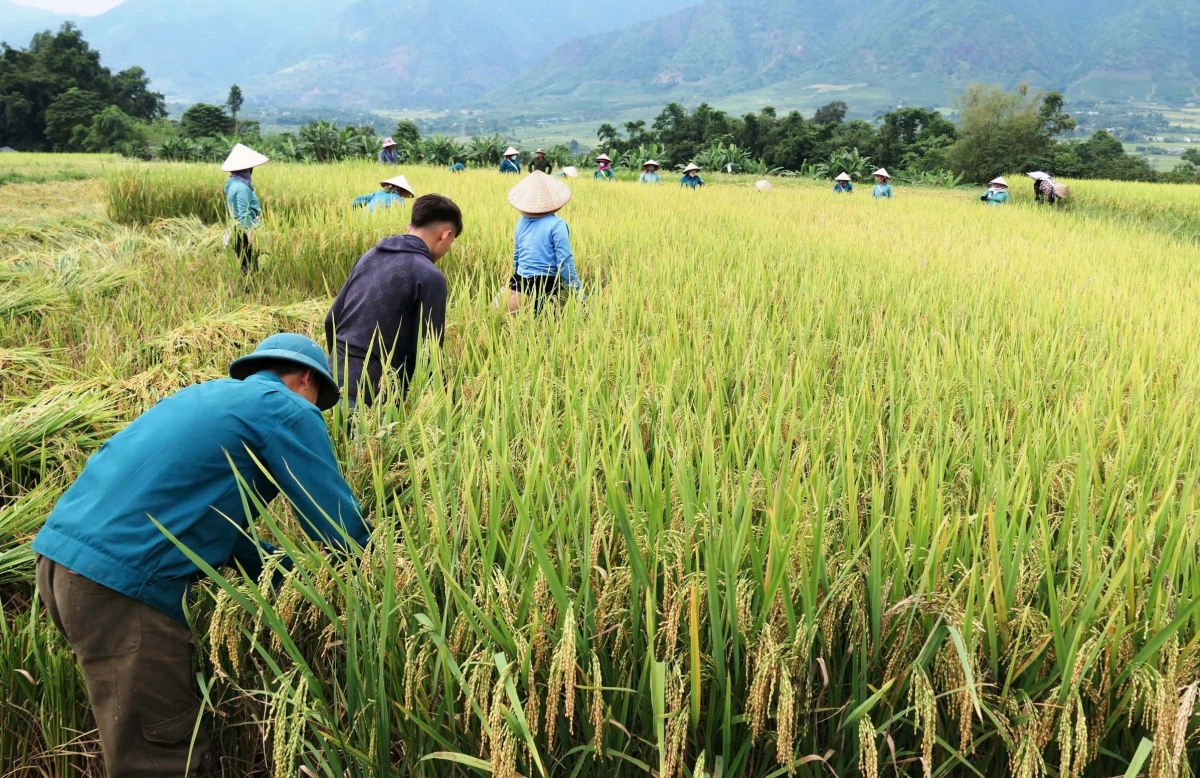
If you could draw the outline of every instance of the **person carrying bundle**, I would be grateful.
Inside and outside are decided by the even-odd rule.
[[[498,171],[503,174],[520,174],[521,170],[517,160],[519,156],[519,151],[510,146],[505,152]]]
[[[554,166],[552,162],[547,159],[545,150],[542,148],[537,149],[535,158],[530,163],[529,168],[529,172],[538,171],[549,174],[553,173]]]
[[[981,201],[989,205],[1001,205],[1009,203],[1008,182],[1002,177],[998,177],[989,182],[989,187],[980,198]]]
[[[600,154],[596,159],[597,169],[594,175],[594,179],[599,180],[614,180],[614,172],[612,168],[612,160],[605,154]]]
[[[533,299],[535,313],[540,313],[546,299],[558,296],[562,289],[581,291],[581,282],[576,270],[568,225],[556,214],[571,200],[572,192],[566,184],[536,170],[509,192],[508,202],[522,214],[515,227],[513,274],[506,289],[497,300],[498,307],[510,313],[518,311],[527,296]]]
[[[833,189],[834,193],[853,193],[853,184],[850,175],[844,172],[843,172],[835,178],[835,185]]]
[[[1052,205],[1062,208],[1067,194],[1067,187],[1056,183],[1049,174],[1039,171],[1026,174],[1034,180],[1035,202]]]
[[[885,168],[881,168],[873,173],[876,183],[873,189],[872,197],[876,199],[891,199],[893,196],[893,191],[890,182],[890,175]]]
[[[658,173],[660,166],[655,160],[651,159],[642,164],[642,172],[639,178],[639,183],[646,184],[657,184],[661,183],[661,178]]]
[[[381,190],[372,194],[362,195],[355,198],[352,205],[353,208],[366,208],[369,213],[373,213],[377,207],[385,209],[395,205],[403,208],[405,199],[411,199],[415,197],[407,181],[405,176],[397,176],[380,182]]]
[[[260,201],[253,188],[252,179],[252,170],[269,162],[269,158],[238,142],[233,148],[222,166],[221,171],[231,173],[224,187],[228,211],[232,220],[231,233],[232,246],[240,259],[243,273],[250,274],[258,269],[258,257],[251,238],[252,231],[261,225],[262,210]]]
[[[276,552],[250,531],[262,505],[268,504],[282,491],[294,508],[298,527],[315,541],[345,550],[368,545],[371,530],[338,466],[323,412],[335,407],[340,395],[320,346],[304,335],[285,333],[266,338],[253,353],[232,361],[228,378],[189,386],[153,406],[100,447],[58,502],[35,539],[37,589],[52,622],[78,658],[99,735],[106,773],[111,778],[216,774],[193,663],[194,641],[187,610],[193,584],[206,577],[206,569],[240,566],[252,588],[262,575],[265,556]]]
[[[324,323],[330,366],[347,400],[347,416],[361,402],[370,407],[381,389],[385,365],[399,374],[401,385],[406,385],[415,370],[421,336],[436,338],[439,344],[443,342],[447,295],[447,279],[436,266],[463,231],[462,213],[456,204],[442,195],[429,194],[415,200],[407,234],[385,238],[357,261],[329,311]]]
[[[684,168],[683,174],[679,182],[680,186],[693,190],[699,187],[705,186],[705,183],[699,175],[700,167],[693,163]]]

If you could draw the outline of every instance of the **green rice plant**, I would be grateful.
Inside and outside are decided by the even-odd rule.
[[[28,484],[45,478],[46,472],[58,472],[65,462],[97,447],[113,433],[117,418],[113,396],[93,382],[59,385],[39,395],[17,409],[0,418],[0,488],[6,494],[11,484]]]
[[[0,592],[16,584],[30,584],[33,580],[33,553],[29,545],[49,514],[62,490],[61,486],[53,482],[44,482],[25,494],[0,507]]]

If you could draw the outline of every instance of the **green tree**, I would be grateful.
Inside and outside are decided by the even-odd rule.
[[[76,88],[71,88],[57,97],[47,108],[45,112],[46,128],[44,132],[54,151],[79,150],[72,147],[72,139],[77,130],[90,128],[95,117],[103,111],[107,105],[103,97],[97,93]]]
[[[146,124],[130,117],[114,105],[110,105],[97,115],[88,127],[77,127],[71,141],[73,146],[85,152],[115,152],[130,157],[149,158],[148,128]]]
[[[814,124],[820,125],[837,124],[843,121],[848,112],[848,105],[843,101],[834,101],[819,108],[815,113],[812,120]]]
[[[180,129],[184,137],[193,139],[214,138],[221,136],[231,135],[234,130],[234,124],[232,118],[219,106],[202,103],[197,103],[185,110],[180,121]]]
[[[234,134],[238,135],[238,125],[237,116],[243,104],[243,96],[239,86],[234,84],[230,89],[225,105],[229,108],[232,118]]]
[[[163,93],[149,91],[149,77],[141,67],[133,67],[115,74],[112,80],[112,97],[119,108],[130,117],[149,122],[167,117]]]
[[[414,145],[420,142],[421,137],[419,129],[415,122],[406,119],[399,121],[392,135],[394,141],[398,144],[405,144]]]
[[[1031,94],[1024,84],[1011,93],[994,86],[973,83],[955,103],[960,117],[956,143],[948,149],[948,157],[956,172],[961,172],[966,180],[978,183],[1006,173],[1027,170],[1031,161],[1044,158],[1052,151],[1055,144],[1054,136],[1060,132],[1074,127],[1074,120],[1062,111],[1062,96],[1055,92]]]

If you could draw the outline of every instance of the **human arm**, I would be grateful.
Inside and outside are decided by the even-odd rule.
[[[262,452],[263,463],[301,517],[301,525],[308,537],[345,550],[347,537],[360,547],[367,544],[371,531],[362,518],[359,505],[339,470],[324,419],[315,407],[298,408],[269,435]]]
[[[557,274],[561,282],[571,289],[578,291],[581,287],[581,282],[576,270],[569,234],[569,228],[565,222],[558,220],[551,232],[551,238],[557,269]]]
[[[361,208],[366,207],[370,203],[374,196],[373,194],[368,194],[355,197],[352,204],[352,208]]]

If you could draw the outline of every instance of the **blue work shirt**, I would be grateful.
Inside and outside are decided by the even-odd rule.
[[[499,169],[499,173],[514,174],[520,174],[521,170],[517,162],[506,158],[501,163]]]
[[[398,155],[395,147],[391,147],[386,149],[381,150],[378,155],[379,163],[385,165],[398,165]]]
[[[449,169],[450,172],[461,172],[465,170],[465,165],[461,161],[450,166]]]
[[[834,193],[853,193],[853,186],[851,182],[837,182],[833,189]]]
[[[704,181],[698,175],[694,176],[689,176],[685,174],[680,180],[680,185],[693,189],[705,185]]]
[[[876,184],[873,189],[872,196],[877,199],[886,198],[891,199],[893,195],[892,187],[888,184]]]
[[[575,266],[567,224],[555,214],[533,218],[522,216],[517,223],[515,231],[514,272],[523,278],[544,277],[556,277],[568,288],[578,290],[581,285]]]
[[[653,184],[657,184],[661,182],[661,178],[657,172],[643,172],[639,178],[639,183]]]
[[[229,212],[238,227],[245,229],[251,229],[258,226],[261,222],[261,204],[251,185],[242,179],[231,175],[224,187]]]
[[[358,208],[367,208],[372,214],[377,207],[385,209],[395,205],[400,207],[404,207],[404,198],[392,192],[382,190],[371,194],[356,197],[353,202],[353,207]]]
[[[610,168],[605,169],[598,169],[594,174],[594,179],[599,180],[614,180],[614,171]]]
[[[989,188],[980,199],[989,205],[1002,205],[1009,202],[1009,194],[1007,190],[1001,189]]]
[[[163,400],[105,443],[62,497],[33,542],[32,550],[95,582],[140,601],[180,621],[185,621],[184,600],[192,584],[203,574],[149,518],[153,517],[183,544],[214,568],[239,562],[252,577],[261,574],[260,549],[241,532],[257,514],[253,501],[244,506],[237,474],[266,504],[283,489],[295,506],[304,530],[313,538],[344,547],[342,529],[355,544],[366,545],[370,535],[351,490],[339,472],[325,420],[318,408],[291,390],[272,372],[262,371],[243,380],[222,379],[191,386]]]

